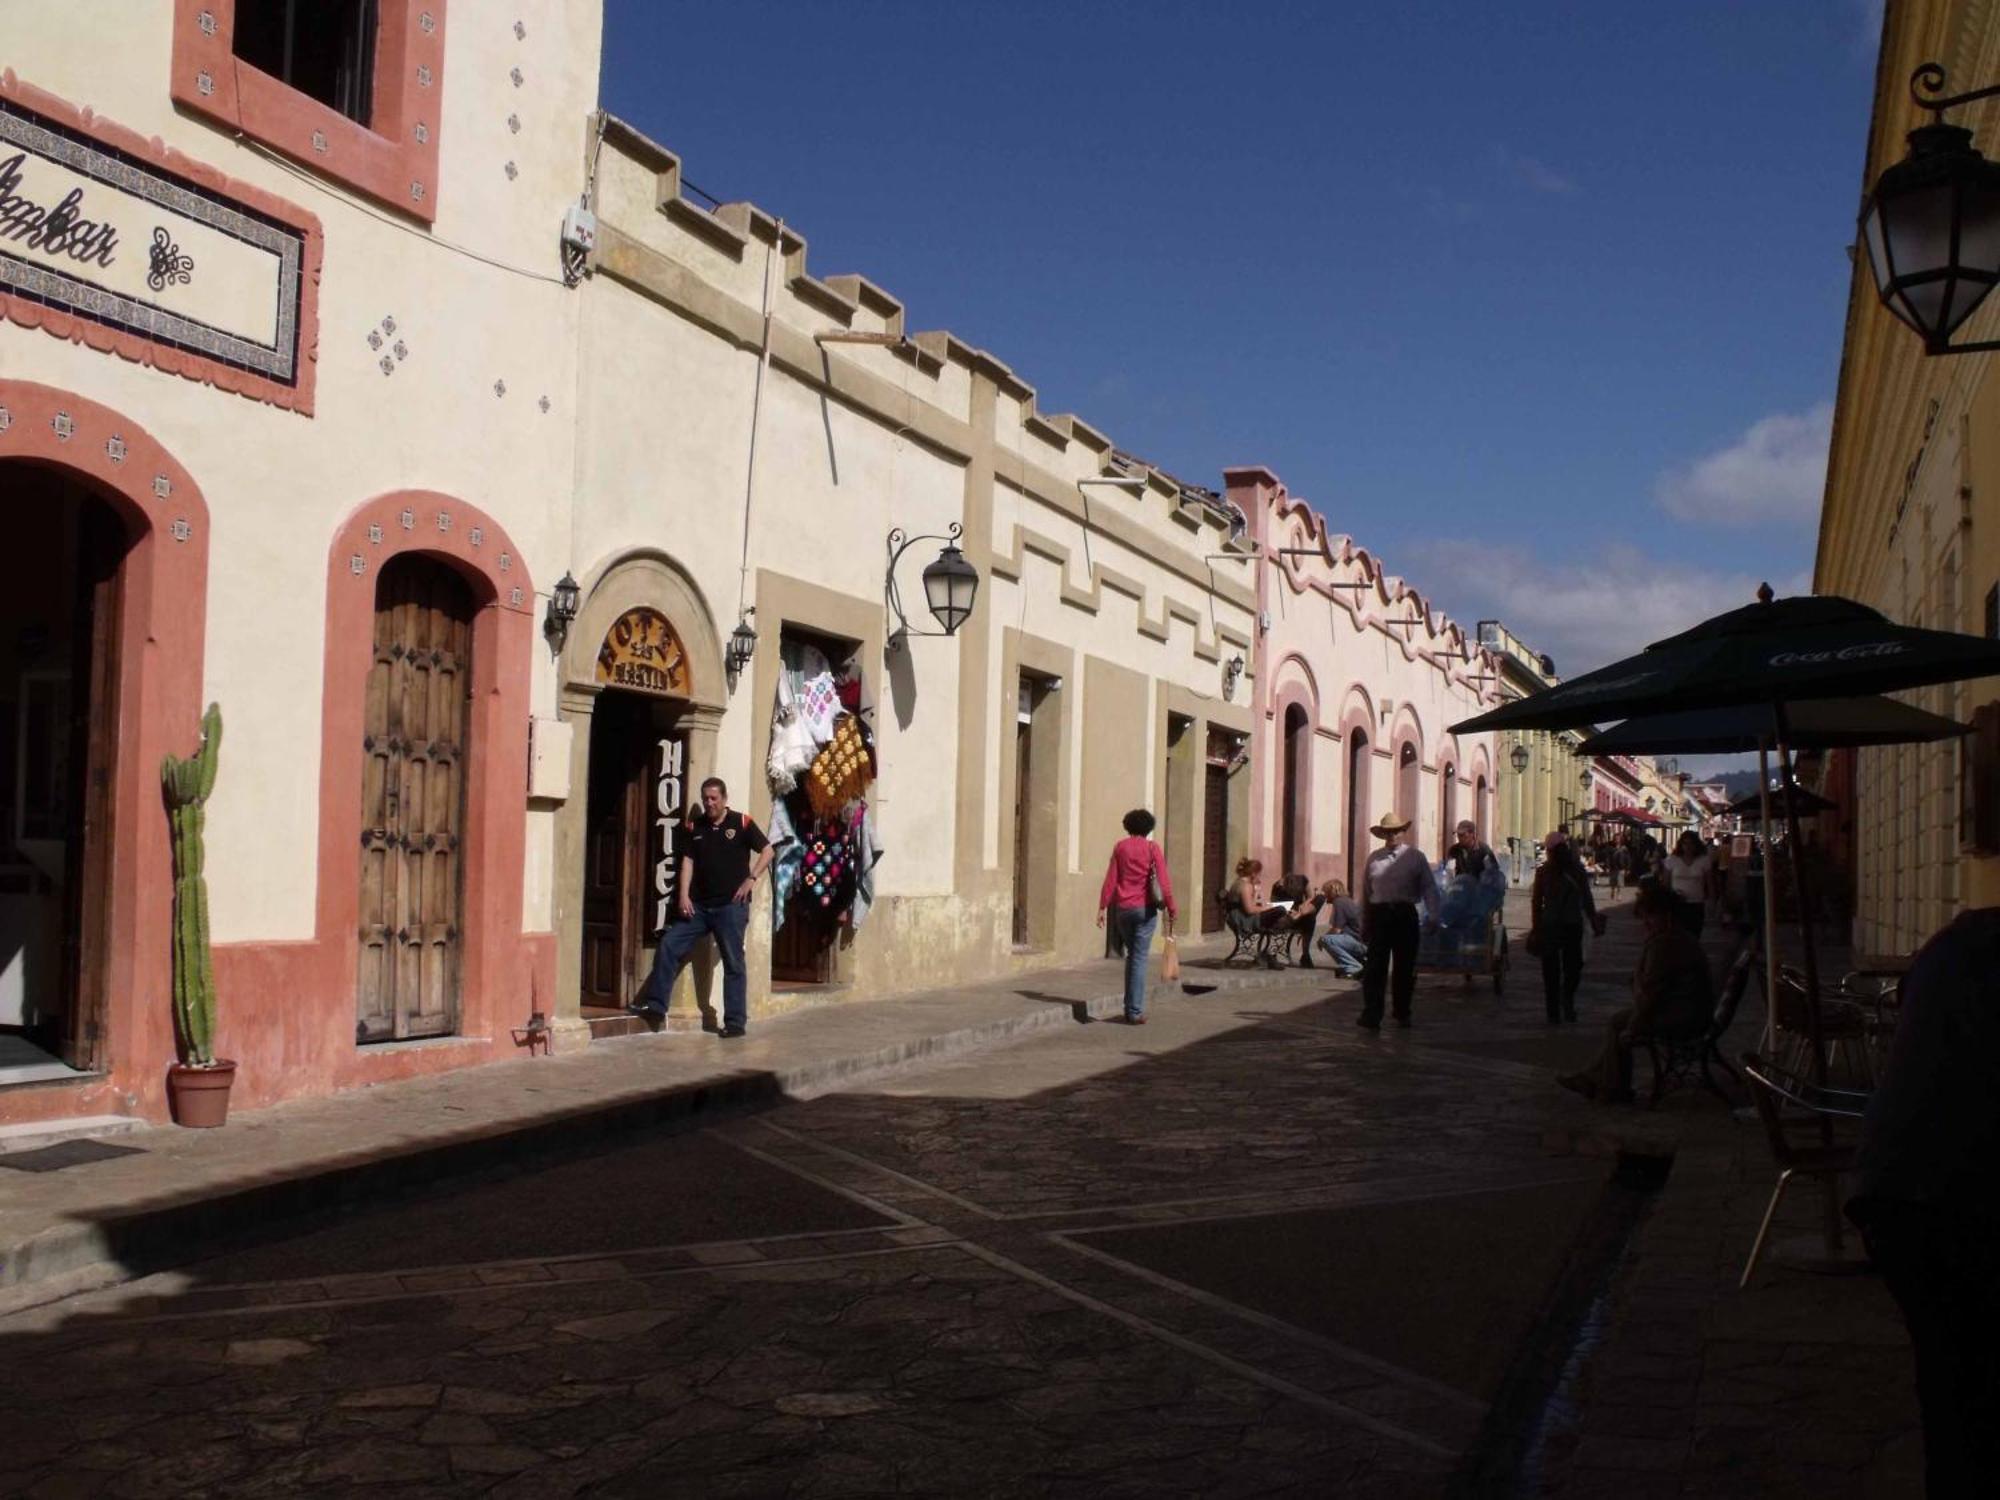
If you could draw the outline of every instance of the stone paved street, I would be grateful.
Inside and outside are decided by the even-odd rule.
[[[1080,1024],[688,1134],[655,1137],[502,1180],[441,1190],[0,1322],[0,1494],[981,1495],[1904,1494],[1916,1459],[1901,1333],[1878,1285],[1777,1271],[1740,1296],[1732,1283],[1770,1177],[1755,1135],[1711,1098],[1675,1094],[1658,1113],[1595,1111],[1550,1085],[1550,1067],[1589,1049],[1591,1025],[1548,1031],[1531,977],[1517,968],[1504,998],[1445,975],[1425,980],[1413,1031],[1358,1031],[1354,988],[1315,970],[1264,989],[1161,997],[1148,1028]],[[1650,1207],[1610,1179],[1616,1133],[1681,1155]],[[1632,947],[1623,913],[1594,958],[1585,1023],[1615,1005]],[[1536,1334],[1584,1312],[1582,1337],[1535,1356]]]

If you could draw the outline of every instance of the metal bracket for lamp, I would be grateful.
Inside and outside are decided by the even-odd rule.
[[[896,622],[886,644],[889,651],[900,650],[905,639],[912,636],[952,637],[971,614],[980,582],[977,570],[965,559],[957,544],[964,528],[954,521],[946,534],[907,535],[900,528],[892,529],[887,538],[888,563],[885,578],[885,607]],[[934,540],[944,543],[938,556],[923,572],[926,601],[935,620],[944,628],[935,631],[911,629],[903,608],[896,573],[902,556],[917,542]]]

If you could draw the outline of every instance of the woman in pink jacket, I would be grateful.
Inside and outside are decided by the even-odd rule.
[[[1128,836],[1114,844],[1101,893],[1097,924],[1104,927],[1107,910],[1116,909],[1119,934],[1125,950],[1124,1017],[1128,1024],[1145,1024],[1147,973],[1151,944],[1163,906],[1171,935],[1177,911],[1163,853],[1149,836],[1156,824],[1152,813],[1137,808],[1126,815],[1122,822]],[[1154,901],[1155,882],[1159,899]]]

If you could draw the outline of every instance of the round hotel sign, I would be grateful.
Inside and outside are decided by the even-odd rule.
[[[596,680],[606,686],[672,697],[689,697],[690,683],[685,649],[668,620],[659,611],[643,606],[626,611],[611,626],[597,655]]]

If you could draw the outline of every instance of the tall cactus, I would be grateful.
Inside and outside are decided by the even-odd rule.
[[[204,864],[205,805],[215,783],[222,724],[218,705],[211,703],[202,718],[202,741],[194,756],[184,759],[167,754],[162,763],[163,798],[169,818],[174,880],[173,976],[172,993],[178,1044],[184,1065],[211,1066],[215,1002]]]

